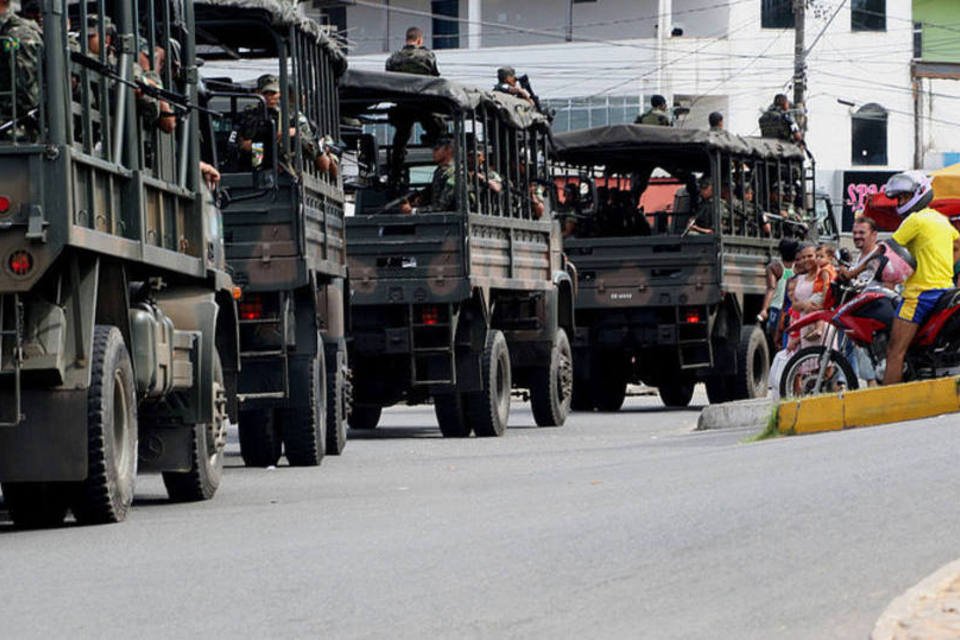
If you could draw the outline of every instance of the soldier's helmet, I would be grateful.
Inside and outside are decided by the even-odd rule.
[[[280,86],[278,76],[271,74],[263,74],[257,80],[257,91],[260,93],[265,93],[269,92],[278,93],[280,92]]]
[[[503,66],[505,67],[500,67],[497,71],[498,82],[506,82],[508,78],[516,76],[516,72],[514,68],[509,66]]]

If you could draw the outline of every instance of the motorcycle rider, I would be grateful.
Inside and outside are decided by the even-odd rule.
[[[942,294],[953,287],[953,266],[960,256],[960,234],[950,223],[947,217],[928,206],[933,199],[933,191],[930,178],[920,171],[910,171],[894,175],[888,180],[884,190],[887,196],[897,200],[897,213],[904,219],[892,239],[910,252],[917,264],[915,271],[906,281],[902,299],[892,326],[883,385],[901,383],[905,355],[918,329],[924,322]]]

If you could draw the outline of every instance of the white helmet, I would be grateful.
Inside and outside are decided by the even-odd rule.
[[[895,174],[889,179],[884,188],[884,192],[888,197],[895,198],[899,195],[908,193],[913,195],[905,204],[896,206],[899,215],[904,216],[927,207],[933,199],[933,192],[931,179],[921,171],[914,170]]]

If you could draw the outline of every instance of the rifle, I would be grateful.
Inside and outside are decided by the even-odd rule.
[[[3,133],[16,126],[20,122],[35,118],[40,108],[34,108],[25,114],[15,119],[12,119],[0,125],[0,133]]]
[[[534,91],[527,74],[522,75],[517,77],[517,82],[529,95],[534,104],[536,110],[546,117],[551,123],[555,115],[555,110],[551,108],[544,109],[541,104],[539,96]]]

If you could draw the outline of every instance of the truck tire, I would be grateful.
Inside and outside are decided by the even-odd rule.
[[[620,410],[625,400],[627,381],[626,368],[618,355],[609,353],[607,358],[599,355],[594,359],[592,368],[594,373],[591,380],[591,393],[594,406],[601,412],[616,412]]]
[[[238,428],[241,456],[246,466],[264,468],[276,465],[282,454],[282,440],[279,428],[279,422],[275,417],[274,409],[246,409],[239,412],[238,421]]]
[[[444,393],[438,393],[433,396],[434,408],[441,433],[445,438],[464,438],[470,436],[472,429],[468,421],[465,408],[466,400],[463,393],[455,391]]]
[[[733,399],[744,399],[761,398],[767,396],[770,359],[766,338],[760,327],[753,325],[742,326],[737,354],[737,370],[732,385]]]
[[[291,466],[316,466],[320,464],[325,453],[326,441],[326,375],[324,354],[321,343],[316,355],[307,367],[306,398],[299,399],[294,407],[280,411],[281,421],[281,430],[286,458]]]
[[[361,430],[372,430],[376,428],[381,417],[383,407],[366,405],[354,405],[351,410],[348,422],[350,429]]]
[[[677,377],[666,381],[658,387],[658,391],[663,404],[667,407],[685,407],[689,405],[694,391],[695,381],[682,376]]]
[[[162,478],[170,499],[176,502],[191,502],[209,500],[214,496],[222,479],[227,433],[228,418],[226,408],[227,400],[222,365],[219,355],[215,353],[213,373],[214,377],[212,386],[214,417],[210,424],[195,424],[193,428],[192,450],[191,454],[192,466],[188,472],[162,472]]]
[[[584,411],[589,412],[594,410],[595,406],[593,399],[591,379],[585,373],[591,369],[589,359],[589,355],[576,355],[583,353],[579,349],[574,357],[573,374],[574,374],[571,404],[571,408],[575,411]]]
[[[468,392],[466,411],[468,423],[477,437],[498,437],[504,434],[509,419],[511,396],[511,371],[509,353],[506,339],[501,331],[491,328],[487,333],[485,345],[481,359],[481,375],[482,387],[480,391]]]
[[[88,478],[77,485],[71,500],[71,508],[79,524],[95,524],[121,522],[125,518],[133,498],[137,464],[137,403],[134,377],[130,358],[119,329],[113,326],[97,325],[94,331],[91,367],[91,381],[87,393]]]
[[[726,402],[732,399],[732,393],[731,386],[733,377],[728,375],[714,375],[709,377],[704,380],[708,399],[710,404],[717,404]]]
[[[2,483],[4,503],[14,524],[21,528],[45,528],[58,526],[62,524],[68,510],[71,484],[67,483],[43,482],[33,482],[17,483]]]
[[[552,346],[548,365],[534,370],[531,378],[530,393],[531,407],[537,426],[562,426],[569,414],[573,388],[573,360],[569,340],[564,329],[558,329],[555,334]]]
[[[326,398],[327,413],[326,418],[326,453],[330,455],[340,455],[345,447],[347,441],[346,408],[345,404],[346,400],[345,386],[347,382],[347,356],[345,344],[340,343],[334,355],[327,364],[326,381],[327,385]]]

